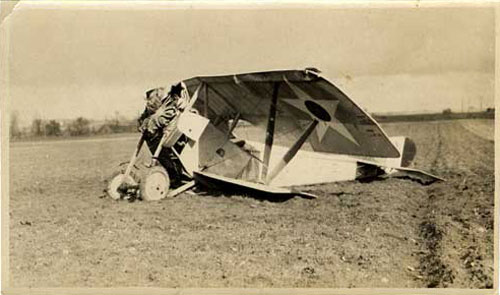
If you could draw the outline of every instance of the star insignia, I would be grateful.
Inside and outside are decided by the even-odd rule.
[[[312,119],[316,119],[319,122],[316,128],[316,133],[320,142],[322,142],[329,128],[333,129],[346,139],[358,146],[359,144],[346,127],[346,126],[335,117],[339,101],[337,100],[313,99],[312,97],[297,86],[291,83],[284,77],[284,80],[292,90],[297,95],[298,99],[282,99],[282,101],[300,110],[309,115]],[[318,105],[322,108],[321,112],[326,111],[331,120],[324,120],[311,112],[311,108],[307,106],[307,101],[310,104]]]

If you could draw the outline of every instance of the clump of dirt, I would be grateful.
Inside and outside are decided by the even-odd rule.
[[[471,276],[471,280],[473,281],[475,285],[481,285],[485,288],[493,288],[493,281],[491,275],[486,272],[482,261],[483,261],[484,257],[480,252],[477,246],[471,246],[467,248],[467,249],[464,255],[460,257]]]

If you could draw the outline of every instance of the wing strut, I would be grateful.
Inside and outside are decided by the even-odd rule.
[[[242,113],[238,112],[232,122],[231,126],[230,126],[228,131],[227,133],[227,137],[229,138],[236,127],[238,123],[241,116],[241,114]]]
[[[272,98],[270,105],[269,116],[267,126],[265,144],[262,172],[261,179],[266,179],[269,165],[272,146],[273,144],[275,127],[275,123],[278,99],[279,83],[274,83]]]
[[[209,111],[208,102],[209,104],[208,91],[208,85],[205,83],[203,83],[204,89],[204,98],[205,96],[204,105],[204,117],[208,118]]]
[[[314,119],[309,125],[299,138],[290,148],[280,161],[272,171],[266,179],[266,184],[269,184],[285,167],[293,158],[314,130],[319,122],[318,120]]]

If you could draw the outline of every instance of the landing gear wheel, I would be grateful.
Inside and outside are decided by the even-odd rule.
[[[140,183],[140,188],[142,199],[148,201],[157,201],[162,199],[166,197],[169,191],[170,184],[170,180],[168,174],[164,168],[160,166],[155,166],[148,169],[144,175]]]
[[[140,179],[137,175],[138,169],[134,166],[131,172],[123,183],[124,173],[126,168],[128,164],[127,162],[121,164],[108,182],[106,187],[106,191],[107,195],[113,199],[117,200],[121,199],[126,191],[120,192],[119,188],[122,183],[126,184],[126,187],[137,187],[139,183]]]
[[[107,193],[111,198],[116,200],[121,199],[122,194],[120,193],[118,189],[123,182],[124,176],[126,176],[122,173],[115,175],[108,184],[106,191]],[[133,178],[129,175],[126,179],[125,184],[131,186],[136,186],[137,184]]]

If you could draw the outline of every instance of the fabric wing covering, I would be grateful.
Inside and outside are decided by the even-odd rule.
[[[277,96],[275,137],[288,135],[289,141],[284,145],[291,145],[298,136],[314,119],[319,122],[315,130],[308,139],[313,151],[341,154],[376,157],[399,157],[399,153],[379,126],[371,117],[334,85],[317,74],[302,70],[287,70],[233,75],[202,77],[195,77],[184,81],[191,97],[198,88],[198,97],[193,107],[217,126],[221,122],[227,122],[231,119],[238,117],[262,129],[263,139],[265,138],[266,128],[270,112],[270,108],[273,97]]]

